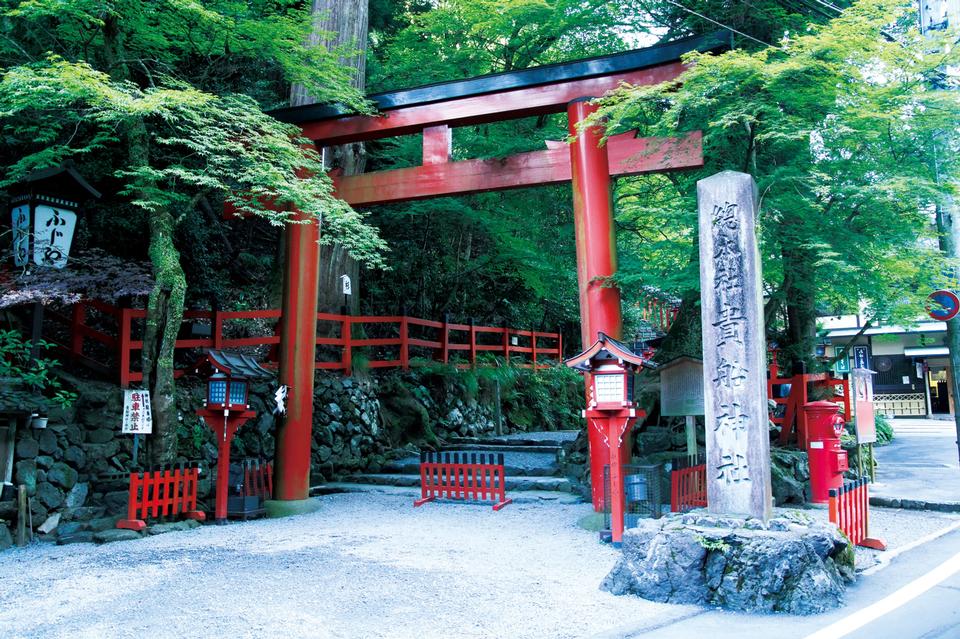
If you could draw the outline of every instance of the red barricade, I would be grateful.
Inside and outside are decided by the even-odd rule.
[[[885,551],[886,545],[883,540],[869,537],[869,481],[865,479],[861,479],[851,482],[847,482],[837,489],[829,489],[829,519],[856,545]]]
[[[242,486],[242,496],[247,497],[257,496],[265,500],[272,498],[273,490],[272,481],[273,475],[272,464],[258,459],[248,459],[243,462],[244,476]]]
[[[182,464],[177,468],[161,466],[158,470],[142,473],[131,473],[128,503],[128,518],[118,522],[115,527],[139,531],[146,527],[145,519],[180,515],[199,521],[205,521],[205,514],[197,509],[197,490],[199,471],[199,465],[191,465],[185,468]]]
[[[703,508],[707,506],[706,478],[706,465],[701,456],[681,458],[672,462],[671,479],[671,512],[684,512],[698,508]]]
[[[421,498],[414,502],[415,507],[439,498],[462,500],[496,500],[492,510],[498,511],[513,501],[505,496],[504,454],[429,452],[421,452],[420,470],[421,478]]]

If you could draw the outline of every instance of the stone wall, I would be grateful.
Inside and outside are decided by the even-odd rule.
[[[333,480],[357,471],[376,471],[394,455],[404,455],[409,448],[434,446],[453,436],[472,436],[529,429],[578,428],[576,421],[560,423],[552,414],[548,423],[531,423],[531,415],[538,415],[538,408],[512,396],[499,414],[490,383],[452,370],[423,370],[346,378],[335,374],[318,374],[315,393],[311,483]],[[81,526],[69,525],[126,513],[128,474],[132,466],[132,437],[120,434],[122,392],[115,385],[66,377],[66,382],[78,392],[79,400],[69,409],[52,413],[46,430],[20,425],[16,434],[14,484],[26,484],[35,528],[73,530]],[[218,458],[213,434],[194,413],[204,403],[205,383],[183,379],[178,385],[178,462],[200,462],[202,471],[198,499],[208,507],[213,500],[211,474]],[[251,388],[250,405],[259,415],[240,428],[230,453],[233,461],[257,457],[273,459],[276,419],[272,414],[274,385],[262,385]],[[0,500],[0,549],[9,544],[6,523],[12,526],[16,516],[16,500]],[[145,450],[140,452],[141,464],[146,460]],[[521,378],[532,373],[516,372]]]

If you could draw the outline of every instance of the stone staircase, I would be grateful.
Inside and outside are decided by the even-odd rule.
[[[571,443],[577,438],[578,431],[545,431],[479,438],[473,437],[453,438],[440,450],[452,452],[503,454],[506,477],[506,491],[549,491],[569,493],[574,491],[570,481],[562,475],[562,464],[564,457],[564,446]],[[338,488],[348,489],[352,486],[378,486],[420,488],[419,455],[411,454],[388,463],[381,472],[356,474],[337,484]]]

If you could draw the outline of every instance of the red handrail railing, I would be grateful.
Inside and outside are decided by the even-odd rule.
[[[482,353],[489,353],[502,357],[509,363],[512,357],[520,360],[513,365],[537,369],[547,367],[545,360],[559,361],[562,357],[562,339],[559,333],[454,323],[447,318],[437,321],[405,316],[358,316],[318,313],[316,320],[329,328],[320,332],[315,345],[325,348],[327,358],[316,361],[316,369],[341,371],[348,376],[353,371],[356,349],[374,348],[380,351],[365,364],[370,368],[409,368],[416,357],[454,364],[461,367],[474,367]],[[143,348],[142,340],[135,339],[136,323],[145,321],[146,311],[142,309],[121,308],[97,301],[84,301],[75,305],[69,316],[52,311],[47,316],[66,325],[69,336],[64,340],[49,339],[70,355],[70,359],[108,373],[119,368],[119,384],[124,387],[142,379],[142,374],[134,369],[135,353]],[[274,328],[282,312],[278,309],[239,311],[184,311],[184,321],[209,324],[209,336],[176,339],[175,350],[198,348],[223,349],[278,345],[281,339]],[[270,325],[269,334],[228,338],[224,327],[231,322],[263,320]],[[116,356],[113,366],[87,353],[85,348],[90,341]],[[353,337],[354,327],[382,333],[376,336]],[[97,311],[97,327],[91,324],[90,310]],[[264,361],[275,363],[273,348]],[[115,329],[104,328],[104,324],[112,324]],[[185,369],[178,369],[175,374],[182,375]]]
[[[781,427],[779,441],[782,446],[789,443],[795,427],[797,434],[797,444],[803,450],[807,449],[807,425],[803,406],[810,401],[808,385],[812,384],[832,389],[832,401],[842,404],[845,419],[849,421],[852,417],[851,410],[849,384],[848,380],[834,377],[831,373],[799,374],[788,377],[781,377],[777,350],[771,350],[771,362],[767,382],[767,397],[776,404],[785,406],[784,415],[778,416],[775,411],[771,411],[770,420]],[[775,389],[780,386],[790,384],[790,392],[788,397],[780,397]]]

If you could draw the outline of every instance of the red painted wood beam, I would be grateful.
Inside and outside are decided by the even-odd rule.
[[[449,162],[450,157],[452,150],[452,129],[444,124],[440,126],[424,128],[422,138],[422,165],[444,163]]]
[[[564,112],[569,102],[578,98],[602,95],[624,83],[635,85],[651,85],[675,79],[686,69],[679,60],[634,71],[593,78],[574,80],[539,86],[390,110],[379,116],[358,115],[301,124],[305,137],[315,141],[318,146],[328,146],[415,133],[429,127],[445,124],[454,127]]]
[[[566,182],[572,180],[570,150],[567,144],[550,144],[547,150],[518,154],[506,158],[425,164],[421,166],[336,178],[336,195],[354,206],[365,206],[402,201]],[[606,144],[609,160],[609,176],[620,176],[660,171],[702,167],[702,134],[698,130],[680,138],[635,138],[632,132],[610,137]]]

